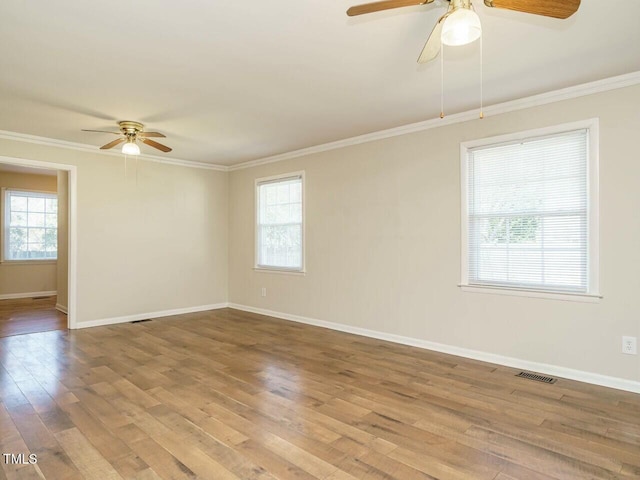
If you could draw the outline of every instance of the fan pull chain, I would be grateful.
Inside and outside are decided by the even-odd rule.
[[[480,37],[480,117],[478,118],[482,119],[484,118],[483,105],[483,43],[482,34]]]
[[[440,64],[441,68],[441,106],[440,119],[444,118],[444,54],[445,48],[444,44],[442,44],[441,49],[441,54],[440,56],[441,60]]]

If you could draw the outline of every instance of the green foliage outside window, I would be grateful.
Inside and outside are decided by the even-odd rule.
[[[488,219],[488,227],[485,236],[485,242],[496,244],[504,244],[508,243],[513,244],[531,243],[536,241],[539,224],[539,218],[535,216],[522,216],[520,217],[496,217]]]

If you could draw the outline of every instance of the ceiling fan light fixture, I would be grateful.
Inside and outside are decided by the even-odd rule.
[[[122,153],[126,155],[138,155],[140,154],[140,150],[139,146],[135,143],[135,140],[129,140],[123,145],[122,149]]]
[[[469,8],[462,7],[453,12],[446,18],[442,27],[441,38],[442,43],[448,46],[462,46],[473,42],[480,38],[482,31],[480,20],[477,14]]]

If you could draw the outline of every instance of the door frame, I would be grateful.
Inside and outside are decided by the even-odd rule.
[[[77,329],[77,166],[73,165],[34,160],[4,156],[0,156],[0,163],[50,170],[60,170],[68,172],[68,300],[67,325],[68,329]]]

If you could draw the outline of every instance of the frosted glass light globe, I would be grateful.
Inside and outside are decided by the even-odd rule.
[[[134,142],[128,142],[123,145],[122,149],[122,153],[126,155],[139,155],[140,153],[140,149],[138,145]]]
[[[473,42],[480,38],[482,32],[480,20],[477,14],[472,10],[465,8],[459,8],[446,18],[442,28],[441,37],[442,43],[449,46],[459,46],[468,44]]]

